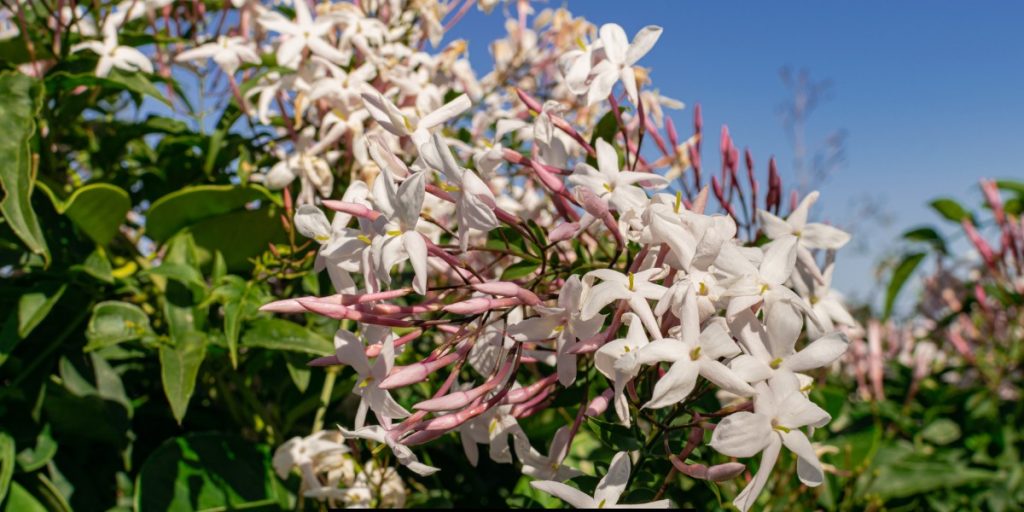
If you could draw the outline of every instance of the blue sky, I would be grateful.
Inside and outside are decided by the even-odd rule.
[[[1024,138],[1024,47],[1024,4],[947,2],[722,2],[570,0],[565,5],[597,25],[613,21],[622,25],[630,36],[643,26],[654,23],[665,28],[659,43],[639,64],[651,68],[655,87],[688,105],[674,116],[683,133],[688,133],[693,104],[701,103],[709,140],[704,152],[710,168],[717,166],[714,154],[719,126],[727,123],[738,146],[751,148],[762,170],[770,153],[778,156],[783,172],[791,169],[791,145],[779,117],[779,105],[788,97],[778,73],[781,67],[806,68],[813,78],[832,81],[831,96],[812,116],[807,128],[811,143],[840,128],[846,132],[846,163],[821,189],[819,217],[840,225],[855,224],[861,216],[852,208],[868,196],[875,199],[894,221],[888,228],[866,225],[860,235],[868,249],[841,252],[835,287],[857,298],[872,299],[874,262],[882,255],[895,249],[898,234],[915,225],[936,221],[926,202],[938,196],[952,196],[976,205],[981,197],[975,186],[979,177],[1024,178],[1024,159],[1014,151]],[[486,43],[504,32],[500,12],[487,17],[473,10],[450,35],[469,40],[472,61],[477,69],[486,69],[490,61]]]

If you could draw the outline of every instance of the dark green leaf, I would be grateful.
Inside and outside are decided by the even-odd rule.
[[[202,511],[250,509],[280,509],[285,498],[273,472],[268,448],[238,438],[216,433],[199,433],[167,440],[150,455],[141,468],[135,488],[135,509],[141,511]]]
[[[16,482],[12,482],[10,487],[8,499],[4,503],[4,512],[50,512],[43,504],[21,485]]]
[[[511,265],[502,273],[501,278],[503,280],[509,281],[518,279],[530,275],[540,266],[538,262],[534,261],[524,260]]]
[[[31,195],[35,179],[35,171],[30,142],[36,131],[35,117],[41,105],[42,88],[37,80],[16,72],[0,73],[0,148],[0,187],[5,195],[0,202],[0,212],[5,222],[32,253],[41,255],[48,264],[50,257],[48,248],[35,213],[31,205]]]
[[[602,444],[614,451],[629,451],[638,450],[643,448],[643,444],[638,436],[640,435],[634,432],[629,428],[619,424],[610,423],[596,418],[587,418],[587,426],[594,432]]]
[[[946,445],[955,441],[961,437],[961,430],[959,425],[955,422],[946,418],[940,418],[927,425],[921,432],[921,436],[926,440],[932,443],[940,445]]]
[[[16,463],[15,450],[15,442],[13,438],[5,432],[0,431],[0,502],[4,502],[3,501],[8,492]]]
[[[302,326],[286,320],[275,318],[264,318],[254,321],[244,334],[242,338],[242,346],[257,347],[275,350],[284,350],[303,353],[318,356],[326,356],[335,354],[333,343],[316,333]]]
[[[190,332],[176,338],[177,346],[160,346],[159,355],[161,370],[161,378],[166,396],[170,404],[174,417],[180,424],[185,415],[190,400],[195,390],[197,373],[206,355],[207,341],[204,334],[197,332]]]
[[[108,301],[99,303],[95,306],[86,331],[87,344],[84,350],[90,351],[128,341],[140,339],[147,335],[152,334],[148,315],[140,308],[133,304],[116,301]]]
[[[114,185],[103,183],[94,183],[76,189],[68,199],[61,200],[45,186],[41,187],[51,199],[57,212],[66,216],[90,238],[99,245],[105,246],[113,239],[131,207],[131,202],[128,192]]]
[[[23,339],[27,337],[47,316],[65,292],[67,285],[60,283],[42,283],[33,290],[22,295],[18,303],[18,335]]]
[[[884,309],[883,318],[887,319],[891,314],[896,298],[913,272],[925,257],[926,253],[913,253],[905,256],[897,266],[893,273],[887,288]]]
[[[971,219],[971,214],[953,199],[945,198],[940,198],[929,203],[932,208],[942,216],[948,220],[959,223],[964,219]]]
[[[16,459],[21,472],[30,472],[38,470],[47,464],[57,452],[57,444],[51,435],[49,426],[48,424],[43,427],[36,439],[36,445],[30,448],[26,448],[18,452]],[[0,501],[2,501],[2,494],[0,494]]]
[[[930,244],[938,251],[943,254],[947,254],[946,244],[943,238],[935,229],[928,227],[920,227],[905,232],[902,236],[905,240]]]
[[[256,186],[214,185],[200,185],[186,188],[164,196],[154,202],[147,213],[146,235],[159,242],[165,241],[182,229],[202,220],[243,209],[246,204],[256,200],[267,201],[275,201],[274,197],[264,188]]]
[[[1012,180],[997,180],[996,185],[999,189],[1015,192],[1019,194],[1024,194],[1024,182],[1020,181]]]

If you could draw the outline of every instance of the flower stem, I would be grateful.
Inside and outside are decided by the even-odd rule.
[[[315,414],[312,430],[312,434],[318,432],[323,428],[324,419],[333,391],[333,389],[340,367],[330,367],[327,371],[321,392],[319,406]]]

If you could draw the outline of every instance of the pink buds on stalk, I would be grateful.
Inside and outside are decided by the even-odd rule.
[[[522,304],[521,300],[517,298],[511,298],[493,299],[482,297],[476,297],[444,306],[443,310],[450,313],[463,315],[480,314],[491,310],[512,307]]]
[[[747,468],[744,464],[737,462],[729,462],[708,467],[702,464],[687,464],[675,455],[671,455],[669,459],[672,464],[679,472],[696,479],[718,482],[732,479],[740,475]]]
[[[996,259],[991,247],[981,236],[969,218],[965,218],[961,220],[961,224],[968,238],[977,250],[988,268],[995,270],[996,266]]]
[[[369,208],[364,205],[335,200],[323,200],[323,205],[332,210],[371,220],[375,220],[381,216],[381,213]]]
[[[602,221],[602,222],[612,234],[616,241],[618,247],[623,247],[625,243],[619,230],[618,223],[612,214],[606,201],[600,198],[588,187],[576,187],[575,190],[579,201],[587,213]]]
[[[614,390],[610,388],[590,401],[584,413],[586,417],[593,417],[601,415],[606,411],[612,400]]]
[[[521,287],[516,283],[504,281],[496,281],[492,282],[472,284],[472,288],[480,292],[498,296],[518,298],[523,304],[533,306],[541,303],[539,297],[532,292]]]
[[[336,319],[346,319],[369,324],[394,327],[405,327],[412,326],[412,322],[408,321],[365,313],[344,305],[326,303],[315,300],[305,299],[297,299],[300,304],[309,311],[321,315]]]
[[[460,351],[456,351],[430,361],[422,361],[403,367],[395,367],[388,376],[379,383],[380,389],[392,389],[406,386],[426,380],[429,375],[465,356]]]
[[[580,227],[578,223],[574,222],[563,222],[557,226],[548,233],[548,240],[553,243],[571,239],[576,235]]]

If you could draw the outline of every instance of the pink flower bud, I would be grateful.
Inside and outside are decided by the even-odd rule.
[[[552,374],[528,386],[510,390],[506,395],[503,403],[508,404],[516,404],[524,402],[532,398],[539,392],[556,381],[558,377],[557,374]]]
[[[392,389],[406,386],[420,382],[426,379],[432,373],[454,362],[464,355],[457,352],[453,352],[429,362],[419,362],[403,367],[395,367],[389,375],[379,383],[378,387],[382,389]]]
[[[677,147],[679,143],[677,131],[675,127],[671,117],[665,116],[665,127],[669,140],[673,147]]]
[[[510,299],[493,299],[481,297],[476,297],[444,306],[443,310],[450,313],[463,315],[480,314],[490,310],[502,307],[510,307],[519,304],[519,300],[514,298]]]
[[[465,391],[457,391],[441,397],[425,400],[413,405],[413,409],[431,412],[447,411],[457,409],[466,406],[493,389],[494,385],[483,384],[485,385]]]
[[[403,439],[402,444],[409,446],[419,445],[439,438],[448,433],[444,430],[421,430],[410,435]]]
[[[382,215],[382,214],[360,204],[334,200],[323,200],[322,204],[326,207],[336,211],[371,220],[375,220]]]
[[[467,409],[437,417],[422,424],[422,429],[429,431],[448,431],[457,427],[486,411],[488,407],[486,403],[482,403]]]
[[[301,313],[305,312],[306,308],[301,305],[297,299],[284,299],[271,302],[260,307],[259,310],[264,312],[290,314]]]
[[[563,222],[557,226],[548,233],[548,240],[553,243],[570,239],[575,236],[579,229],[579,224],[575,222]]]
[[[600,395],[591,400],[587,407],[584,414],[588,417],[598,416],[604,413],[607,409],[611,401],[614,389],[609,388]]]
[[[516,94],[525,105],[532,111],[538,113],[542,111],[542,105],[535,99],[530,95],[521,89],[517,87],[516,90]]]
[[[529,305],[536,305],[541,303],[540,299],[533,293],[512,282],[500,281],[493,282],[473,284],[472,287],[479,292],[506,297],[516,297],[523,303]]]

